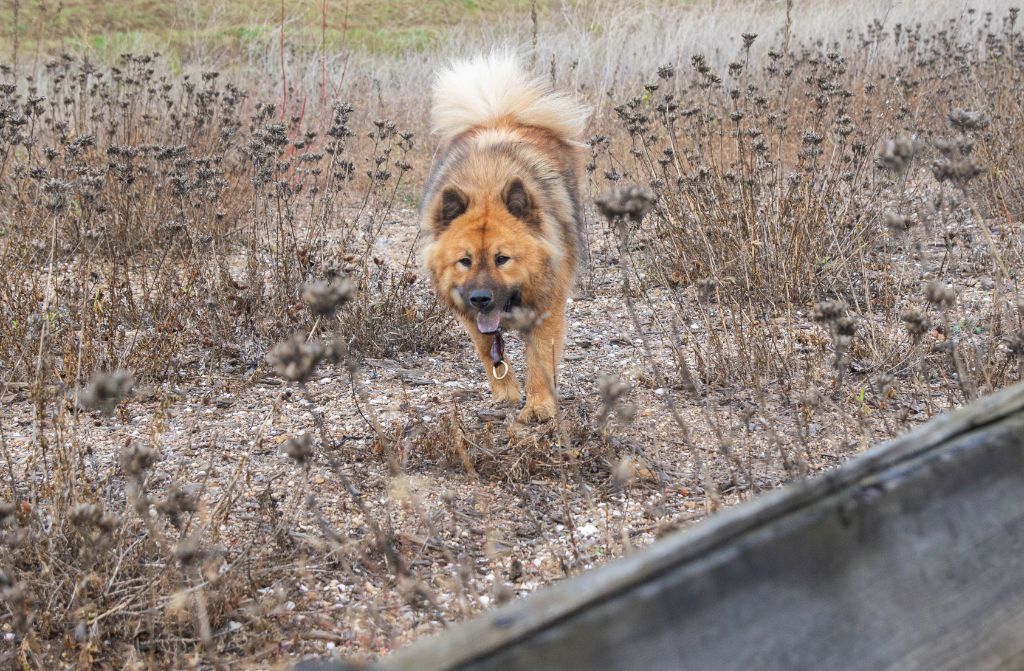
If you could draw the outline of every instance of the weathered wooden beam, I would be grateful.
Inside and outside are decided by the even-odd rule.
[[[526,670],[833,669],[1024,669],[1024,385],[1017,385],[922,426],[903,437],[874,448],[829,473],[787,487],[718,514],[690,530],[670,536],[637,553],[561,583],[394,653],[374,667],[382,671]]]

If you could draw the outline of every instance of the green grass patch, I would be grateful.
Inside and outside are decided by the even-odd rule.
[[[62,49],[87,50],[97,59],[115,58],[125,51],[161,50],[169,61],[189,61],[199,53],[234,49],[243,51],[278,39],[282,4],[277,0],[216,0],[196,4],[148,0],[64,0],[63,4],[25,0],[15,14],[13,3],[0,3],[0,61],[11,58],[16,43],[22,59],[38,50],[44,54],[55,54]],[[326,0],[286,0],[284,7],[285,40],[293,49],[317,49],[323,38],[331,49],[349,48],[389,56],[429,49],[451,28],[468,21],[529,21],[530,0]],[[554,0],[542,0],[537,3],[542,13],[555,6]]]

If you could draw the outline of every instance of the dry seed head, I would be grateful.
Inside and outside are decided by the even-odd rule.
[[[1024,359],[1024,333],[1020,332],[1006,337],[1004,341],[1009,351],[1010,355],[1017,358]]]
[[[878,395],[883,398],[887,396],[891,390],[894,379],[895,379],[893,375],[884,373],[879,375],[875,381],[875,384]]]
[[[908,138],[903,137],[893,140],[888,140],[877,157],[876,162],[878,166],[900,175],[906,172],[916,152],[916,143]]]
[[[812,315],[813,320],[817,322],[829,323],[833,323],[843,317],[847,314],[848,307],[845,302],[837,300],[831,300],[829,301],[823,301],[815,304]]]
[[[87,411],[98,410],[106,414],[111,413],[124,397],[130,393],[134,385],[134,380],[131,374],[122,370],[116,370],[112,372],[96,374],[84,389],[78,396],[78,405]]]
[[[909,217],[888,210],[884,215],[885,226],[895,235],[903,234],[909,230],[911,223]]]
[[[122,450],[119,457],[119,461],[122,468],[126,474],[132,477],[137,477],[141,475],[154,464],[160,455],[157,451],[147,446],[129,445]]]
[[[705,303],[711,302],[715,298],[718,285],[716,280],[712,278],[702,278],[696,282],[698,302]]]
[[[955,302],[956,295],[952,287],[943,283],[937,279],[928,284],[925,290],[925,296],[928,302],[934,305],[944,308],[952,307]]]
[[[958,108],[949,114],[949,119],[953,126],[962,131],[977,130],[981,130],[989,126],[990,120],[980,111],[972,111]]]
[[[6,501],[0,501],[0,526],[9,518],[14,516],[16,508],[14,503]]]
[[[336,364],[344,362],[349,360],[349,347],[347,342],[338,336],[325,342],[323,346],[323,359],[329,363]]]
[[[633,459],[628,456],[624,456],[615,466],[612,471],[612,481],[615,486],[620,489],[628,487],[635,478],[637,470],[637,466]]]
[[[510,328],[524,333],[528,333],[539,326],[550,316],[550,312],[542,312],[535,309],[523,306],[516,306],[511,311],[505,321]]]
[[[938,159],[932,163],[932,173],[939,182],[950,181],[960,185],[964,184],[985,171],[978,163],[968,157],[963,157],[955,160],[945,159]]]
[[[621,400],[615,410],[616,417],[622,422],[627,424],[631,423],[635,420],[638,410],[637,404],[625,400]]]
[[[599,391],[603,405],[612,406],[619,402],[630,390],[629,385],[613,375],[606,375],[601,378],[599,385]]]
[[[60,213],[65,211],[68,207],[73,190],[73,184],[59,179],[48,179],[43,185],[43,191],[46,196],[45,203],[46,208],[55,213]]]
[[[0,584],[0,600],[5,602],[14,609],[18,609],[23,608],[27,599],[28,590],[24,582],[14,582],[5,574],[3,574],[3,580]]]
[[[599,210],[609,221],[617,219],[628,218],[635,223],[641,221],[647,210],[654,200],[653,196],[641,187],[635,186],[616,188],[595,200]]]
[[[200,561],[207,555],[197,540],[193,538],[187,538],[176,544],[173,549],[173,554],[182,566],[188,566]]]
[[[930,324],[924,312],[918,308],[914,307],[910,307],[901,314],[901,319],[905,324],[908,332],[916,342],[920,339],[922,335],[928,331]]]
[[[302,300],[315,315],[327,317],[333,317],[340,308],[351,299],[354,293],[355,287],[352,281],[347,279],[336,279],[331,281],[321,280],[307,283],[303,286],[301,294]]]
[[[103,533],[108,533],[114,530],[119,524],[119,519],[114,515],[105,513],[102,506],[94,504],[78,504],[72,510],[70,517],[72,524],[82,533],[93,530],[97,530]]]
[[[289,438],[282,446],[282,450],[286,455],[294,460],[300,465],[305,465],[308,461],[312,454],[312,442],[310,434],[303,434],[299,436]]]
[[[857,322],[855,318],[850,316],[845,316],[837,318],[834,323],[836,334],[842,337],[851,338],[855,335],[857,327]]]
[[[103,512],[101,507],[95,504],[78,504],[72,510],[70,517],[72,524],[78,527],[90,527],[95,526],[102,516]]]
[[[635,405],[627,400],[631,388],[629,384],[612,375],[607,375],[602,377],[599,383],[599,392],[601,400],[601,406],[599,422],[603,425],[613,412],[621,421],[628,423],[632,422],[636,415],[637,409]]]
[[[276,345],[267,356],[267,360],[280,376],[290,381],[303,382],[311,378],[317,366],[324,357],[324,348],[318,341],[307,342],[301,334],[295,334],[291,338]]]
[[[177,528],[180,523],[180,516],[184,513],[191,513],[197,511],[197,503],[194,488],[190,487],[180,488],[174,484],[167,492],[165,496],[156,503],[155,507],[158,512],[168,517],[171,524]]]
[[[812,387],[803,394],[799,400],[800,404],[809,409],[814,409],[820,406],[822,399],[822,393],[816,388]]]
[[[932,162],[932,173],[939,182],[950,181],[962,187],[985,170],[971,157],[975,142],[969,137],[961,135],[951,140],[937,140],[934,145],[941,155],[941,157]]]

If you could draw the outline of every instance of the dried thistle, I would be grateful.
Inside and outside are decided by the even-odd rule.
[[[887,140],[876,159],[876,164],[880,167],[891,171],[898,175],[903,175],[908,169],[916,152],[916,142],[910,138],[903,137],[893,140]]]
[[[823,400],[823,395],[821,391],[815,387],[812,387],[802,394],[798,400],[800,405],[807,410],[812,412],[820,406]]]
[[[101,505],[87,503],[76,505],[72,510],[70,516],[71,523],[84,535],[96,531],[102,534],[108,534],[118,526],[119,520],[116,516],[106,513]]]
[[[895,235],[900,235],[907,232],[910,228],[911,222],[907,216],[891,211],[887,211],[884,215],[885,226]]]
[[[939,140],[934,143],[941,155],[941,157],[932,162],[932,173],[939,182],[950,181],[961,187],[985,170],[970,156],[974,146],[973,140],[962,135],[952,140]]]
[[[350,356],[350,349],[348,343],[343,339],[338,336],[327,341],[323,345],[323,360],[332,364],[336,364],[354,361]]]
[[[878,376],[875,380],[875,389],[878,396],[883,399],[888,396],[892,388],[893,383],[895,379],[893,375],[885,373]]]
[[[908,332],[915,343],[919,342],[921,338],[930,328],[930,324],[924,312],[918,308],[914,307],[910,307],[901,314],[901,319],[906,326]]]
[[[962,131],[972,131],[981,130],[988,127],[990,123],[989,119],[980,111],[971,111],[959,108],[951,112],[948,117],[953,126]]]
[[[1018,333],[1005,337],[1004,342],[1011,356],[1020,359],[1024,359],[1024,332],[1018,332]]]
[[[85,527],[94,526],[102,515],[102,507],[95,504],[78,504],[72,509],[70,517],[72,524],[79,527]]]
[[[194,487],[188,487],[180,488],[174,484],[167,492],[155,505],[156,510],[167,517],[172,525],[176,528],[180,528],[181,515],[185,513],[194,513],[197,509],[197,500]]]
[[[607,375],[602,377],[599,383],[599,393],[601,401],[601,406],[598,423],[603,426],[607,423],[613,413],[623,422],[631,423],[636,415],[637,409],[635,405],[627,400],[631,388],[629,384],[612,375]]]
[[[835,333],[839,336],[845,338],[851,338],[855,335],[857,327],[857,322],[855,318],[850,316],[842,316],[835,320]]]
[[[96,374],[84,389],[78,396],[78,403],[81,408],[88,411],[97,410],[105,414],[110,414],[119,403],[133,390],[134,380],[131,374],[122,370],[116,370],[112,372]]]
[[[846,316],[848,310],[848,306],[845,302],[837,300],[818,302],[813,308],[812,319],[817,322],[831,324]]]
[[[296,461],[297,464],[304,466],[308,461],[312,455],[312,442],[310,434],[303,434],[298,436],[289,438],[283,445],[281,449],[286,455]]]
[[[159,457],[159,453],[155,449],[145,446],[133,445],[129,445],[122,450],[119,456],[119,464],[128,476],[135,478],[141,475],[155,463]]]
[[[952,287],[943,283],[937,279],[928,284],[925,290],[925,296],[927,301],[933,305],[943,308],[949,308],[955,303],[956,295]]]
[[[307,305],[314,314],[324,317],[333,317],[342,306],[350,300],[354,293],[355,289],[354,283],[347,279],[336,279],[331,281],[323,280],[308,283],[303,286],[301,294],[302,301]]]
[[[198,540],[194,538],[186,538],[176,544],[172,551],[174,557],[184,568],[202,561],[208,555],[201,546]]]
[[[74,190],[72,184],[63,180],[57,179],[47,179],[43,185],[43,191],[45,195],[45,207],[52,212],[59,213],[66,211],[70,202],[70,198]]]
[[[300,334],[295,334],[290,338],[277,344],[267,356],[267,360],[280,376],[290,381],[305,382],[311,378],[325,354],[323,346],[318,341],[308,341]]]
[[[0,501],[0,525],[1,525],[16,514],[16,508],[14,503],[6,501]]]
[[[542,312],[535,309],[523,306],[516,306],[509,312],[505,322],[509,328],[519,331],[522,333],[528,333],[539,326],[550,316],[550,312]]]
[[[637,473],[637,464],[630,456],[624,456],[615,466],[612,470],[612,482],[615,487],[621,489],[625,489],[635,480]]]
[[[647,210],[654,201],[653,197],[649,192],[638,186],[615,188],[594,201],[604,217],[610,221],[623,219],[627,218],[635,223],[641,222]]]
[[[711,302],[715,299],[718,286],[717,281],[713,278],[701,278],[696,284],[698,301],[702,303],[707,303]]]

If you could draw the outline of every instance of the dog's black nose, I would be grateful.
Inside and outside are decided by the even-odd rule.
[[[473,307],[481,311],[486,311],[492,306],[494,298],[492,290],[482,289],[478,289],[476,290],[472,290],[469,294],[469,299]]]

